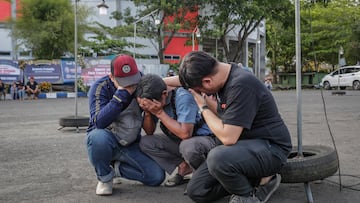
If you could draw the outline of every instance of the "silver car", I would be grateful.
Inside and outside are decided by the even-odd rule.
[[[322,85],[324,89],[330,90],[330,89],[339,87],[340,89],[344,89],[347,87],[351,87],[355,90],[360,90],[360,66],[346,66],[338,69],[324,76],[321,82],[321,87]]]

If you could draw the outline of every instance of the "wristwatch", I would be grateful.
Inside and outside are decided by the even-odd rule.
[[[209,109],[208,105],[204,104],[206,105],[203,105],[200,109],[200,110],[201,115],[203,111],[207,109]]]

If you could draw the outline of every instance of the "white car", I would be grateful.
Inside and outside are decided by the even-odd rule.
[[[347,87],[351,87],[355,90],[360,90],[360,66],[346,66],[338,69],[326,75],[322,78],[321,85],[325,89],[330,90],[330,89],[339,87],[340,89],[344,89]]]

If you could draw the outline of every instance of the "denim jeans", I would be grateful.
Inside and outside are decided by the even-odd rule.
[[[114,170],[110,164],[114,161],[120,161],[119,172],[120,170],[121,177],[131,180],[135,180],[141,182],[146,185],[153,186],[158,186],[165,180],[165,173],[156,162],[146,155],[141,151],[137,142],[125,147],[121,146],[117,141],[112,132],[106,129],[94,129],[87,134],[87,147],[89,159],[92,165],[94,166],[98,180],[102,182],[108,182],[112,180],[115,175]]]
[[[272,146],[267,140],[255,139],[249,139],[247,140],[239,140],[236,144],[229,146],[220,145],[212,149],[209,153],[206,161],[196,170],[187,186],[187,192],[189,197],[196,202],[203,202],[205,203],[214,201],[230,194],[234,194],[242,196],[248,196],[252,194],[254,190],[254,187],[258,185],[262,177],[265,177],[273,175],[279,172],[286,159],[286,155],[280,159],[278,155],[279,150],[276,146]]]

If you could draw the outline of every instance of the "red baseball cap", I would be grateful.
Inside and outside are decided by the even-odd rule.
[[[135,60],[131,56],[122,54],[120,54],[115,57],[111,62],[111,72],[120,86],[125,87],[136,84],[138,84],[141,78],[141,74],[137,67]]]

